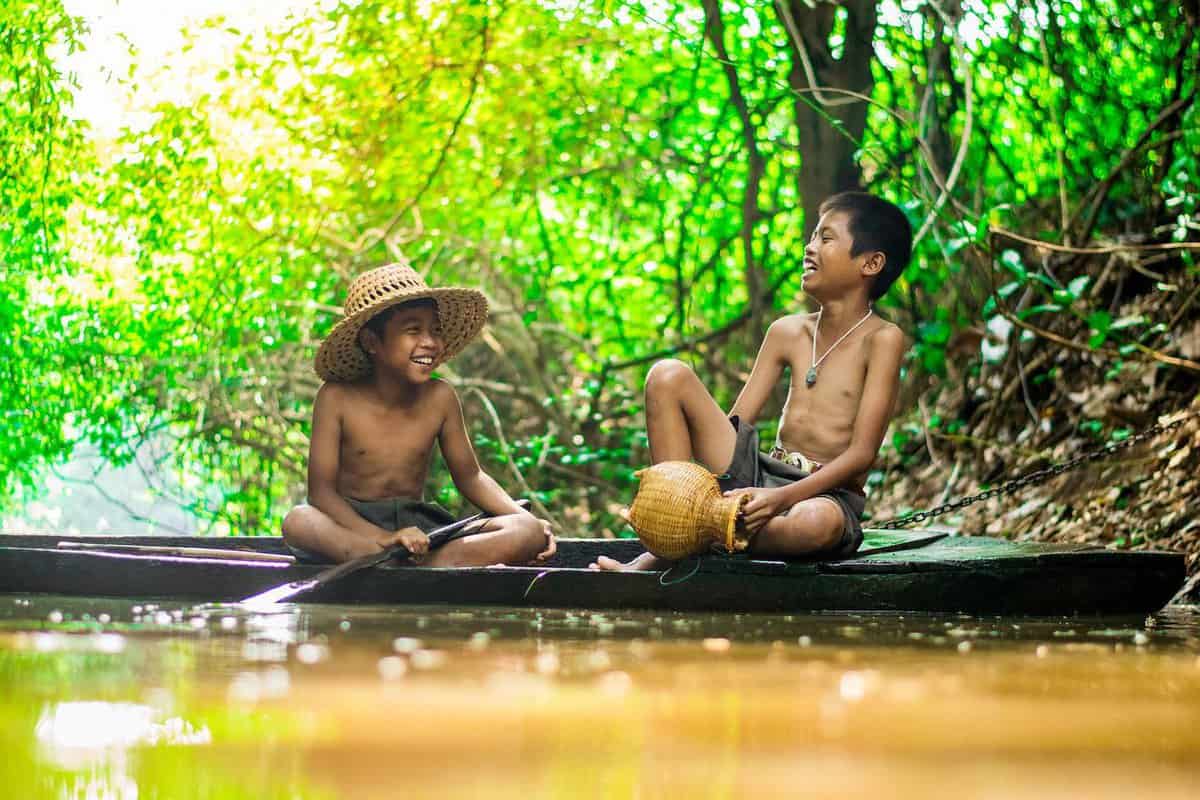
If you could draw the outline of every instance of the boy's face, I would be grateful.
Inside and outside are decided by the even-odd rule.
[[[846,294],[862,286],[865,278],[878,272],[877,266],[882,267],[882,253],[865,251],[856,256],[851,256],[854,241],[849,228],[850,218],[847,212],[835,210],[828,212],[821,217],[804,251],[804,271],[801,282],[805,293],[819,300],[833,299]]]
[[[385,370],[416,383],[428,381],[435,365],[444,348],[444,342],[439,331],[436,310],[428,305],[401,309],[391,314],[384,326],[382,337],[376,336],[373,331],[363,330],[364,345],[377,370]]]

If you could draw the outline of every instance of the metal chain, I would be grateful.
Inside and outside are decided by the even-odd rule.
[[[1085,464],[1128,448],[1158,434],[1178,428],[1185,422],[1200,415],[1194,412],[1167,423],[1157,424],[1137,434],[1058,464],[1029,472],[993,488],[934,507],[869,526],[878,529],[898,529],[922,522],[994,497],[1011,494],[1027,487],[1041,483]]]

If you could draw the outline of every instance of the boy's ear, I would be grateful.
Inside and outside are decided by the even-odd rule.
[[[382,343],[377,334],[369,328],[363,327],[358,334],[358,341],[361,348],[369,356],[374,354],[380,347]]]
[[[867,255],[861,267],[861,274],[864,276],[877,276],[882,270],[886,262],[886,255],[881,251],[873,251]]]

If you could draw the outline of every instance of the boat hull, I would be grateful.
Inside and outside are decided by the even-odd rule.
[[[301,602],[349,604],[439,604],[769,612],[846,611],[962,612],[976,614],[1053,615],[1116,615],[1153,613],[1171,600],[1186,578],[1183,554],[1163,552],[1121,552],[1076,546],[1056,546],[977,537],[952,537],[934,541],[911,534],[868,532],[865,548],[910,547],[837,561],[782,561],[720,556],[681,563],[666,573],[601,573],[585,568],[600,553],[624,560],[642,551],[636,540],[562,539],[554,562],[544,566],[436,569],[389,565],[359,573],[303,596]],[[233,602],[287,582],[313,577],[323,566],[165,555],[146,555],[57,548],[60,541],[123,544],[219,547],[258,553],[286,553],[278,537],[77,537],[6,535],[0,543],[0,592]]]

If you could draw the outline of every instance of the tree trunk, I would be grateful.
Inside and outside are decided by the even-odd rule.
[[[702,0],[705,16],[705,35],[713,44],[729,87],[730,99],[741,122],[747,165],[745,188],[743,195],[741,237],[745,278],[749,302],[750,326],[756,345],[760,344],[765,331],[765,321],[767,276],[754,251],[754,227],[763,216],[758,198],[760,187],[767,165],[758,144],[756,124],[736,69],[725,46],[725,28],[719,0]]]
[[[873,86],[871,68],[874,55],[873,42],[877,19],[877,0],[841,0],[837,3],[822,2],[811,8],[806,0],[780,0],[774,6],[786,31],[790,27],[783,6],[790,15],[800,42],[789,32],[789,46],[792,62],[789,78],[792,88],[800,92],[793,105],[801,156],[797,182],[803,210],[806,234],[816,225],[819,204],[829,195],[841,191],[861,188],[861,173],[854,156],[865,131],[867,105],[864,101],[824,106],[811,90],[822,87],[847,90],[869,96]],[[841,57],[833,58],[829,41],[839,6],[847,11],[845,37]],[[804,47],[817,87],[812,86],[800,47]],[[839,93],[823,93],[825,99],[849,97]]]

